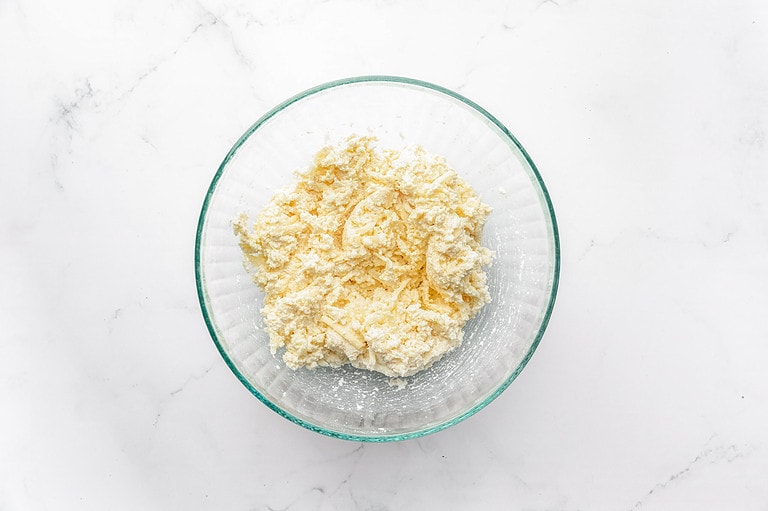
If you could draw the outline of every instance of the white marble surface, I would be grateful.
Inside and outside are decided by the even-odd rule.
[[[768,4],[762,1],[497,0],[477,3],[333,0],[301,2],[2,0],[0,12],[0,510],[90,509],[333,510],[458,509],[585,510],[768,510],[768,21]],[[517,135],[540,167],[556,207],[562,235],[562,280],[554,315],[540,348],[518,380],[484,411],[451,429],[416,440],[384,445],[360,444],[320,436],[284,420],[253,398],[228,370],[207,334],[194,292],[193,247],[197,215],[212,174],[235,139],[262,113],[287,97],[323,81],[363,74],[402,74],[456,89],[489,109]]]

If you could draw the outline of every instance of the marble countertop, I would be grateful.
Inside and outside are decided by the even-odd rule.
[[[169,1],[6,0],[0,3],[0,408],[0,510],[335,510],[468,509],[581,510],[768,510],[768,4],[759,0],[730,2],[573,0],[498,0],[472,3],[338,0],[285,2]],[[537,163],[552,196],[562,235],[562,271],[559,295],[548,331],[529,365],[505,393],[478,414],[445,431],[397,444],[360,444],[322,436],[288,422],[255,399],[228,370],[207,333],[196,298],[193,265],[194,230],[205,193],[219,162],[244,130],[271,107],[302,90],[333,79],[366,74],[394,74],[426,80],[458,91],[491,111],[521,140]]]

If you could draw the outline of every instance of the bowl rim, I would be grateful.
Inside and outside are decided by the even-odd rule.
[[[225,363],[246,388],[265,405],[281,416],[307,429],[328,436],[351,441],[374,442],[386,442],[412,439],[446,429],[474,415],[493,401],[513,382],[528,363],[539,344],[547,327],[553,310],[559,284],[560,264],[560,246],[559,233],[553,205],[546,186],[532,158],[513,134],[495,117],[480,105],[458,93],[444,87],[418,79],[389,75],[367,75],[344,78],[317,85],[293,96],[271,109],[250,126],[233,145],[219,166],[207,190],[199,217],[196,233],[194,261],[197,296],[208,331]],[[346,433],[324,428],[293,415],[274,403],[253,386],[237,367],[220,342],[208,304],[208,296],[205,288],[201,253],[203,235],[209,207],[219,181],[228,163],[250,136],[269,120],[294,103],[323,91],[347,85],[372,83],[405,85],[443,94],[466,105],[486,118],[520,151],[535,176],[550,217],[554,252],[554,262],[550,297],[537,333],[527,352],[510,376],[482,401],[463,413],[439,424],[404,433],[391,434],[379,433],[370,435]]]

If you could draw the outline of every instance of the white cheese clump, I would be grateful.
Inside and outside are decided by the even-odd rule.
[[[482,229],[491,210],[456,172],[447,166],[444,158],[429,155],[420,147],[401,152],[377,149],[375,138],[352,136],[340,145],[325,147],[316,155],[313,166],[297,176],[297,181],[288,189],[275,195],[251,225],[243,214],[234,222],[234,232],[239,238],[246,266],[266,293],[262,313],[269,333],[272,352],[284,347],[283,359],[289,368],[350,365],[397,377],[410,376],[424,369],[462,342],[464,324],[490,300],[483,267],[491,262],[492,252],[481,245]]]

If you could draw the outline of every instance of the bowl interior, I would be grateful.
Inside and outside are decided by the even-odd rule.
[[[196,269],[199,295],[207,325],[224,359],[242,382],[267,405],[293,421],[318,432],[349,439],[379,441],[409,438],[447,427],[479,410],[505,389],[527,362],[543,333],[554,303],[559,267],[559,248],[553,210],[540,176],[522,147],[497,120],[472,102],[440,87],[407,79],[385,77],[347,79],[317,87],[283,103],[253,125],[226,156],[208,192],[198,226]],[[291,370],[271,350],[260,312],[264,297],[245,269],[231,222],[244,212],[253,219],[274,193],[292,182],[294,170],[307,167],[320,147],[338,142],[352,134],[376,136],[385,148],[421,145],[430,153],[443,156],[493,209],[484,231],[483,244],[497,253],[488,273],[492,302],[467,324],[463,344],[426,370],[406,379],[405,387],[383,375],[350,367]]]

